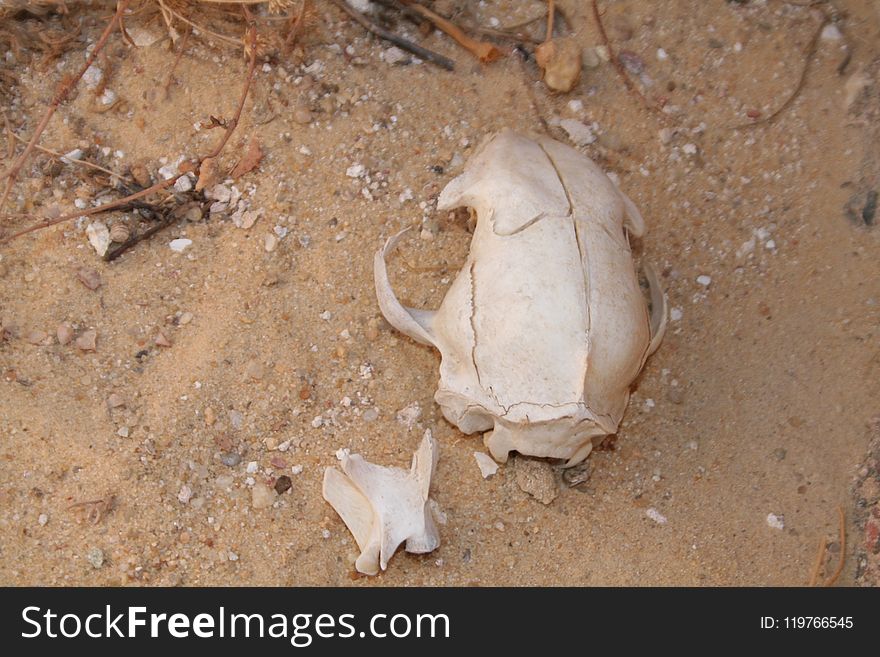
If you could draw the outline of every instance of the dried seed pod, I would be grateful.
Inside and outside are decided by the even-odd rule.
[[[124,243],[130,238],[131,232],[127,224],[121,223],[114,223],[110,229],[109,235],[112,242],[120,243]]]

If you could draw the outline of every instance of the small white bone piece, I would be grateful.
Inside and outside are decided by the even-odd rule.
[[[487,479],[493,476],[498,471],[498,463],[494,459],[484,452],[478,452],[474,451],[474,456],[483,478]]]
[[[325,469],[322,494],[325,500],[331,504],[353,535],[362,552],[354,565],[359,572],[369,575],[376,575],[380,568],[385,571],[389,560],[401,543],[406,542],[405,551],[418,554],[431,552],[439,546],[439,534],[434,521],[428,497],[431,479],[437,462],[438,448],[430,430],[426,430],[420,446],[414,454],[410,471],[368,463],[360,454],[342,454],[341,461],[342,472],[332,466]]]

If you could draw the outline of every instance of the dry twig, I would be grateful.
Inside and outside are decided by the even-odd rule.
[[[454,70],[454,62],[448,58],[409,41],[381,27],[353,8],[344,0],[331,0],[335,5],[344,11],[369,32],[425,60],[433,63],[447,70]]]
[[[5,190],[0,200],[0,210],[2,210],[20,171],[27,159],[34,150],[39,139],[55,112],[67,98],[74,87],[93,63],[103,48],[119,21],[122,14],[129,3],[129,0],[118,0],[116,12],[108,24],[92,51],[79,71],[72,80],[63,81],[22,154],[15,161],[2,175],[0,179],[6,178],[6,185]]]
[[[225,125],[225,130],[219,142],[212,152],[202,157],[191,167],[181,166],[182,170],[173,177],[155,184],[150,187],[112,202],[97,207],[68,214],[52,219],[46,219],[0,240],[0,244],[4,244],[20,236],[80,217],[89,216],[113,210],[167,188],[171,186],[182,176],[193,171],[197,173],[199,168],[204,161],[218,156],[225,146],[239,122],[250,88],[253,79],[256,66],[256,31],[250,19],[247,35],[249,62],[245,83],[235,115]]]
[[[482,62],[487,63],[503,57],[503,53],[492,43],[477,40],[472,38],[451,21],[437,14],[425,7],[410,0],[400,0],[403,4],[428,20],[441,30],[474,55]]]

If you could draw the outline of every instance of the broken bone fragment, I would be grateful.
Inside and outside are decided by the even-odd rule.
[[[629,399],[630,386],[663,337],[666,320],[666,299],[655,275],[646,266],[651,308],[641,292],[628,236],[640,237],[645,224],[637,208],[594,162],[571,147],[545,137],[530,138],[505,129],[482,144],[469,161],[463,173],[449,183],[439,196],[438,210],[469,207],[478,218],[467,258],[437,311],[403,307],[390,285],[386,261],[405,233],[392,236],[374,258],[374,274],[379,308],[391,325],[414,340],[437,348],[441,353],[440,379],[435,398],[445,417],[465,434],[484,432],[484,441],[495,461],[505,462],[510,452],[537,457],[564,459],[569,467],[583,461],[600,438],[616,432]]]
[[[413,457],[410,471],[368,463],[360,454],[348,454],[344,449],[340,456],[342,472],[333,466],[325,469],[322,496],[334,508],[353,535],[361,552],[355,563],[356,570],[367,575],[376,575],[380,568],[385,571],[389,560],[401,543],[405,543],[406,551],[419,554],[431,552],[439,546],[439,534],[433,518],[429,489],[438,456],[438,446],[430,430],[426,430],[421,443]]]

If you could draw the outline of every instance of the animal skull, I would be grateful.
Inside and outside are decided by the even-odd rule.
[[[439,196],[438,211],[467,206],[477,213],[477,222],[468,257],[436,312],[401,306],[390,285],[385,260],[401,239],[402,233],[392,236],[374,258],[376,291],[382,313],[393,326],[416,341],[436,347],[441,352],[440,381],[435,397],[446,418],[464,433],[485,432],[484,441],[495,459],[504,463],[512,450],[530,456],[561,458],[572,466],[588,456],[595,440],[616,431],[629,398],[629,387],[662,338],[666,320],[666,300],[652,271],[645,270],[651,292],[652,317],[641,292],[625,230],[636,237],[644,234],[644,221],[634,205],[591,160],[569,147],[546,137],[528,138],[506,129],[488,140],[470,160],[463,174],[451,181]]]

